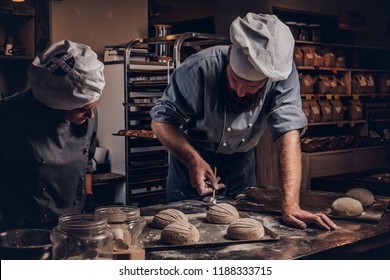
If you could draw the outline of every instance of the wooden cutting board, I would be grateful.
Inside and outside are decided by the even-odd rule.
[[[382,197],[376,196],[374,204],[371,206],[365,207],[363,212],[360,216],[354,217],[344,217],[336,216],[331,214],[331,206],[334,200],[344,196],[344,193],[313,191],[309,191],[301,193],[301,208],[308,211],[315,213],[321,212],[327,214],[330,218],[339,219],[361,221],[375,223],[379,222],[385,211],[389,205],[390,199],[389,197]],[[262,212],[269,212],[280,213],[281,195],[282,197],[279,187],[265,186],[258,186],[249,188],[245,196],[240,197],[235,200],[230,202],[239,210],[243,211]]]

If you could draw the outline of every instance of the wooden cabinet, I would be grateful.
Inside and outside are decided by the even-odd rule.
[[[0,91],[3,97],[24,89],[28,86],[28,82],[26,70],[28,66],[34,58],[36,52],[35,47],[35,8],[28,6],[22,7],[12,6],[7,7],[0,7]],[[9,51],[10,46],[12,46],[11,51]]]

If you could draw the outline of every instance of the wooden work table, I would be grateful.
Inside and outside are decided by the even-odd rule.
[[[191,259],[222,260],[235,259],[246,260],[250,259],[267,260],[308,259],[390,259],[390,212],[386,204],[379,221],[333,219],[339,228],[334,231],[325,231],[311,226],[305,230],[301,230],[289,227],[283,224],[279,210],[275,208],[275,203],[268,203],[266,198],[264,204],[259,204],[259,208],[253,203],[237,203],[237,199],[233,200],[218,196],[218,202],[228,202],[236,205],[240,212],[244,212],[253,217],[260,218],[263,222],[264,226],[270,229],[278,235],[279,239],[266,242],[251,243],[222,246],[206,246],[197,248],[157,250],[146,250],[146,259],[166,259],[187,260]],[[152,216],[162,209],[171,208],[176,208],[187,214],[207,212],[209,197],[202,200],[189,200],[167,204],[160,204],[141,208],[141,215],[146,216]],[[333,199],[334,193],[321,192],[319,196],[315,192],[301,193],[301,200],[302,208],[309,208],[319,204],[317,200],[321,201],[326,197]],[[272,190],[265,190],[266,193],[270,193],[270,197],[274,197],[279,192]],[[382,197],[386,202],[388,197]],[[313,193],[316,198],[313,200]]]

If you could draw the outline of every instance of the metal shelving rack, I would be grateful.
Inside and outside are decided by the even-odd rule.
[[[174,70],[185,60],[186,56],[213,45],[223,45],[230,44],[229,38],[213,34],[189,32],[185,33],[152,38],[134,39],[127,44],[124,53],[124,73],[125,91],[124,104],[125,131],[147,131],[149,136],[151,129],[149,111],[154,105],[156,98],[160,97],[168,84],[170,76]],[[125,143],[125,150],[126,158],[125,162],[126,178],[126,204],[144,205],[165,202],[165,192],[168,164],[168,153],[157,138],[127,135]],[[159,44],[164,44],[173,49],[173,54],[171,59],[161,62],[155,61],[152,55],[147,61],[136,59],[133,55],[137,49],[150,49]]]

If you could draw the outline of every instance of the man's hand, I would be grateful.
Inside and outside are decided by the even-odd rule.
[[[213,190],[218,190],[224,187],[224,184],[220,183],[219,182],[221,178],[215,176],[209,164],[202,159],[198,159],[197,161],[189,165],[189,174],[192,186],[197,189],[200,196],[204,196],[213,192]]]
[[[200,196],[212,193],[213,189],[217,190],[224,187],[224,184],[219,183],[220,178],[215,176],[209,164],[205,161],[202,158],[186,139],[177,125],[172,124],[162,123],[152,120],[151,124],[153,131],[166,148],[177,158],[183,162],[188,167],[190,180],[193,187],[196,188]]]
[[[313,214],[304,210],[300,209],[295,209],[297,210],[287,212],[283,212],[283,222],[291,226],[302,229],[306,229],[308,224],[315,224],[319,227],[326,230],[333,230],[337,229],[337,225],[329,218],[323,213]]]

